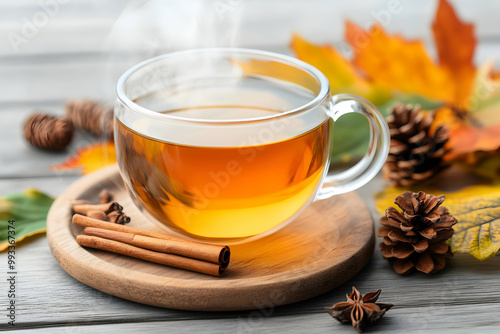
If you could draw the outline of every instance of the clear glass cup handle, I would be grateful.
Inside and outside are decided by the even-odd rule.
[[[364,115],[368,119],[370,127],[370,140],[366,154],[358,163],[343,172],[332,174],[328,174],[325,179],[322,187],[317,194],[315,200],[328,198],[335,195],[352,191],[364,185],[374,177],[381,169],[388,155],[390,140],[389,128],[384,118],[373,104],[363,98],[354,95],[346,94],[339,94],[330,98],[330,103],[328,113],[334,122],[343,115],[350,113],[358,113]]]

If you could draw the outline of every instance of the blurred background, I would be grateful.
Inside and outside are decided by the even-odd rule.
[[[59,102],[71,97],[114,98],[114,81],[124,70],[143,59],[170,51],[196,47],[227,46],[255,48],[290,54],[289,42],[294,31],[314,43],[330,43],[338,47],[348,57],[350,52],[343,42],[344,22],[347,18],[364,28],[378,22],[390,33],[400,33],[407,38],[422,38],[431,53],[433,46],[431,27],[437,0],[352,0],[348,1],[330,0],[194,0],[105,1],[95,0],[37,0],[29,1],[5,0],[0,3],[0,74],[2,85],[0,92],[1,108],[21,103],[45,104]],[[489,58],[500,59],[500,25],[496,14],[500,12],[500,2],[493,0],[477,2],[465,0],[450,0],[462,20],[475,23],[479,46],[476,53],[476,61],[480,63]],[[50,83],[50,89],[42,89]]]

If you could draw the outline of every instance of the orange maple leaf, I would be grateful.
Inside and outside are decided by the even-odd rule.
[[[76,154],[67,159],[65,162],[51,166],[50,170],[72,170],[81,168],[83,174],[87,174],[105,166],[116,163],[115,146],[113,141],[91,144],[77,150]]]
[[[453,149],[451,153],[447,155],[447,159],[452,160],[456,159],[469,153],[480,151],[493,151],[500,147],[500,124],[495,124],[482,129],[474,126],[462,126],[450,133],[450,137],[449,144]]]
[[[439,125],[443,124],[447,126],[450,138],[446,146],[451,150],[444,158],[448,161],[454,161],[463,158],[468,158],[472,164],[475,160],[471,154],[480,151],[496,151],[500,146],[500,123],[487,126],[479,124],[468,114],[463,112],[459,114],[449,107],[443,107],[435,111],[432,129],[436,129]]]
[[[352,64],[346,59],[335,49],[331,46],[327,45],[323,46],[317,46],[310,43],[297,34],[294,34],[292,38],[291,46],[299,59],[307,59],[307,62],[317,68],[327,76],[332,90],[348,87],[352,85],[359,85],[368,86],[368,82],[357,75],[356,70]]]
[[[319,46],[311,44],[297,35],[293,36],[291,46],[299,58],[320,69],[329,79],[333,93],[346,92],[361,95],[371,100],[376,104],[387,101],[387,97],[392,93],[416,94],[462,107],[468,102],[476,73],[473,59],[476,42],[473,25],[460,21],[450,4],[445,0],[440,0],[433,26],[433,30],[440,62],[435,62],[429,57],[421,40],[408,40],[399,35],[390,35],[378,24],[366,30],[347,20],[345,24],[345,38],[351,47],[354,55],[352,61],[347,60],[331,45]],[[379,98],[376,94],[384,96]]]
[[[457,16],[452,6],[445,0],[440,0],[437,10],[435,19],[432,25],[440,65],[444,67],[450,74],[453,80],[447,84],[454,86],[454,93],[453,100],[454,104],[458,105],[463,109],[468,109],[466,106],[472,87],[476,73],[476,69],[473,63],[473,59],[476,45],[476,39],[474,35],[474,25],[462,22]]]
[[[378,84],[388,89],[411,94],[419,94],[432,99],[437,99],[452,103],[454,99],[455,91],[451,75],[448,70],[432,61],[425,50],[423,43],[419,40],[407,40],[398,35],[389,36],[380,25],[375,25],[370,30],[365,31],[348,20],[346,24],[345,38],[354,50],[354,57],[353,61],[373,83]]]

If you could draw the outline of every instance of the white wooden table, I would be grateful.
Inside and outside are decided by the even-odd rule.
[[[114,81],[122,71],[140,60],[158,53],[186,47],[228,45],[258,48],[290,54],[287,44],[293,31],[297,31],[312,41],[338,43],[342,40],[342,20],[349,18],[363,25],[375,21],[377,16],[387,8],[389,1],[348,1],[240,1],[212,0],[201,5],[187,1],[169,1],[155,19],[138,21],[139,13],[151,13],[155,1],[124,2],[120,1],[41,1],[45,9],[36,1],[8,1],[0,2],[0,196],[34,187],[56,197],[81,176],[76,172],[52,172],[48,166],[63,161],[78,148],[96,140],[80,134],[65,153],[47,153],[31,148],[22,137],[22,123],[33,110],[44,110],[61,115],[65,101],[71,98],[93,98],[112,101],[114,96]],[[113,297],[82,284],[63,271],[52,256],[46,238],[42,236],[19,244],[17,251],[18,272],[15,327],[7,327],[7,259],[5,253],[0,254],[0,330],[21,330],[39,333],[159,332],[294,333],[354,333],[352,326],[342,325],[328,315],[324,308],[344,299],[354,284],[362,293],[382,289],[381,301],[395,305],[380,322],[366,332],[403,333],[498,333],[500,329],[500,258],[479,262],[467,255],[455,256],[441,273],[431,276],[416,273],[407,277],[398,276],[381,256],[377,246],[370,263],[354,278],[329,293],[295,304],[241,312],[213,313],[180,311],[151,307]],[[500,60],[500,24],[498,20],[500,5],[497,1],[474,2],[461,0],[453,2],[463,19],[475,22],[480,44],[476,57],[478,63],[490,58]],[[430,25],[436,1],[420,1],[400,0],[402,11],[386,20],[386,29],[406,36],[423,38],[428,45],[432,44]],[[379,177],[358,191],[371,209],[377,229],[379,216],[374,211],[373,194],[382,189],[385,183]],[[225,10],[217,12],[215,7],[226,4]],[[153,23],[161,27],[152,32]]]

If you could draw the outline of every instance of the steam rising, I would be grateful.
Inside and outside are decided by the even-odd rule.
[[[170,1],[158,0],[149,0],[129,5],[115,23],[109,35],[105,51],[111,52],[108,69],[108,76],[113,84],[124,71],[140,61],[162,54],[185,49],[213,47],[237,47],[240,23],[245,4],[242,0],[174,0]],[[113,98],[114,90],[109,97]]]

